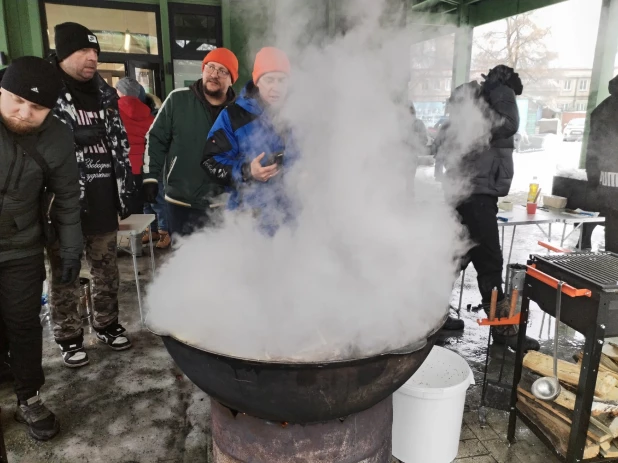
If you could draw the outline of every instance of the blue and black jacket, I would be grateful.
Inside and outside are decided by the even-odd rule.
[[[298,158],[299,152],[289,128],[276,128],[271,116],[259,96],[258,90],[251,80],[243,90],[236,102],[223,110],[210,130],[201,165],[214,181],[228,188],[231,194],[228,204],[229,209],[249,209],[259,212],[260,225],[273,232],[280,224],[288,222],[294,216],[291,201],[284,188],[283,175]],[[250,173],[250,163],[262,153],[266,153],[261,162],[263,166],[271,165],[275,154],[283,153],[282,172],[265,183],[252,180]]]

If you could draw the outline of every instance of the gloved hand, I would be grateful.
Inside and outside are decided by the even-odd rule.
[[[75,129],[74,134],[76,144],[80,146],[89,146],[96,145],[102,141],[102,140],[106,135],[105,125],[101,124],[90,126],[79,126]]]
[[[156,199],[158,192],[158,183],[152,182],[144,182],[142,187],[144,198],[147,203],[156,203]]]
[[[61,282],[62,284],[71,285],[76,281],[79,276],[80,271],[81,267],[81,261],[78,259],[62,259],[62,273]]]

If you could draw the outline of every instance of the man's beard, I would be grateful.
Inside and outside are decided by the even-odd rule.
[[[22,122],[11,117],[3,117],[3,121],[5,125],[10,131],[19,135],[26,135],[31,133],[35,131],[40,127],[36,126]]]
[[[203,86],[203,90],[205,94],[206,95],[218,99],[223,97],[224,95],[223,89],[222,89],[220,85],[219,89],[215,90],[209,90],[207,86],[208,81],[205,82]],[[217,82],[219,85],[221,84]],[[211,81],[214,82],[216,81]]]

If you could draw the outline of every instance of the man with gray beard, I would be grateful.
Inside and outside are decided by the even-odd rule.
[[[53,221],[58,237],[59,258],[58,285],[71,285],[78,279],[80,268],[80,257],[83,247],[80,218],[78,173],[71,130],[50,114],[62,85],[60,77],[51,64],[38,57],[24,57],[16,60],[9,66],[2,78],[0,93],[0,241],[0,354],[0,361],[4,361],[5,349],[10,351],[9,362],[13,375],[18,404],[15,419],[29,426],[30,435],[37,440],[47,440],[56,435],[59,429],[55,415],[44,406],[38,393],[45,381],[42,366],[42,328],[39,317],[45,272],[44,259],[44,222],[49,221],[46,198],[53,194]]]

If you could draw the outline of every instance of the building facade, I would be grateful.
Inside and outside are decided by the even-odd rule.
[[[111,85],[124,76],[133,76],[149,91],[163,98],[171,91],[197,79],[201,74],[201,61],[210,49],[223,46],[232,49],[239,58],[240,74],[237,86],[241,86],[249,79],[253,58],[260,47],[273,44],[266,27],[275,13],[274,0],[152,0],[0,0],[0,65],[6,65],[13,59],[26,55],[45,56],[54,51],[54,26],[69,21],[81,23],[97,34],[101,47],[99,72]],[[315,7],[324,11],[324,28],[328,28],[327,5],[333,0],[316,0]]]

